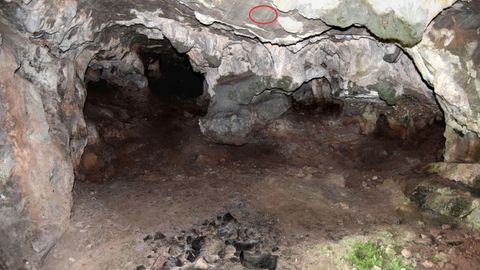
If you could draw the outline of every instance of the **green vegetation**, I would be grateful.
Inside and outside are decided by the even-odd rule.
[[[431,261],[435,263],[441,262],[442,260],[443,259],[439,257],[441,256],[435,255],[431,257]]]
[[[377,267],[383,270],[394,270],[411,269],[410,265],[402,262],[402,257],[396,254],[387,253],[385,248],[382,246],[369,241],[365,242],[354,242],[353,247],[352,253],[345,259],[359,270],[371,270]]]

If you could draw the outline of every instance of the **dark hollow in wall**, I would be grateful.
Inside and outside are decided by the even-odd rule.
[[[153,94],[162,97],[175,97],[185,99],[189,99],[199,97],[203,92],[203,76],[193,70],[187,55],[178,53],[171,45],[168,41],[163,41],[150,48],[147,46],[140,48],[139,54],[144,63],[145,71],[149,83],[149,87]]]

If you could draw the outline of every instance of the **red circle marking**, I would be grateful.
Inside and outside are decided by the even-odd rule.
[[[249,18],[253,23],[263,25],[270,24],[274,23],[277,19],[279,15],[277,9],[272,6],[263,4],[265,5],[258,5],[250,9],[249,14]],[[271,9],[274,13],[275,15],[273,19],[269,21],[258,21],[253,18],[253,14],[255,10],[259,9],[263,9],[261,8],[266,8]]]

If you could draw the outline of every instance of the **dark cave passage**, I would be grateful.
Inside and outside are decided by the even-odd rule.
[[[144,65],[144,73],[149,85],[144,88],[138,88],[136,82],[126,82],[117,78],[115,71],[119,69],[114,66],[106,65],[111,70],[87,70],[87,96],[84,112],[89,132],[89,142],[85,150],[77,179],[97,182],[109,181],[120,175],[137,175],[158,165],[158,171],[164,167],[175,166],[191,162],[192,157],[180,153],[191,135],[192,127],[196,125],[197,119],[206,113],[205,101],[199,99],[203,94],[203,76],[193,71],[187,56],[180,54],[166,41],[155,41],[154,45],[148,44],[139,48],[139,56]],[[199,130],[194,130],[197,136],[201,135]],[[125,83],[120,86],[118,82]]]
[[[148,79],[149,87],[153,94],[163,97],[196,98],[203,94],[203,77],[201,74],[194,72],[187,55],[178,53],[171,45],[168,41],[161,43],[157,43],[151,47],[145,46],[140,48],[139,54],[144,63],[145,73]]]

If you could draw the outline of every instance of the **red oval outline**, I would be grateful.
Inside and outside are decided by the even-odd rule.
[[[258,5],[250,9],[249,14],[249,20],[256,24],[263,25],[271,24],[275,22],[279,16],[279,14],[278,10],[274,7],[270,5],[262,4],[264,5]],[[275,15],[275,16],[271,21],[261,22],[263,21],[258,21],[253,18],[253,13],[256,9],[260,9],[258,8],[268,8],[274,11]]]

